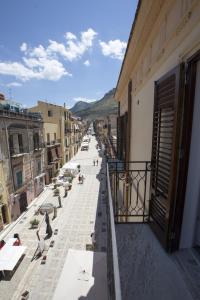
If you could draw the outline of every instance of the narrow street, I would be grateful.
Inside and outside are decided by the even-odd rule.
[[[95,231],[97,244],[95,250],[99,252],[106,252],[107,247],[106,218],[106,203],[104,197],[104,193],[106,185],[105,166],[105,162],[99,154],[96,148],[97,141],[95,137],[91,137],[90,147],[88,151],[79,151],[72,159],[81,165],[81,174],[85,176],[84,184],[78,184],[77,176],[73,181],[72,190],[68,192],[68,197],[64,197],[64,189],[60,186],[60,192],[62,203],[62,208],[58,208],[58,214],[56,219],[52,220],[53,214],[50,214],[50,222],[53,230],[53,234],[51,238],[45,241],[47,249],[52,239],[54,242],[54,246],[44,253],[47,257],[45,264],[41,264],[41,258],[31,261],[37,246],[36,229],[30,229],[30,220],[33,218],[35,210],[43,203],[51,203],[57,206],[59,201],[53,194],[52,187],[46,187],[45,191],[42,193],[29,209],[7,235],[3,237],[5,240],[13,236],[14,233],[19,233],[23,245],[27,247],[24,257],[16,269],[11,276],[7,275],[5,279],[1,277],[0,299],[4,300],[15,299],[20,299],[21,294],[26,290],[29,292],[29,299],[52,299],[59,278],[69,249],[84,250],[89,249],[92,243],[90,235]],[[42,218],[45,218],[41,215],[36,217],[40,219],[40,236],[46,237],[46,225]],[[93,160],[98,158],[98,166],[93,166]],[[57,234],[54,233],[57,228]]]

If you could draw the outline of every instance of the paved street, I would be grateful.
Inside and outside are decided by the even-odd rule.
[[[2,236],[5,240],[13,236],[14,233],[19,233],[23,245],[27,247],[24,258],[20,263],[11,277],[1,278],[0,287],[0,300],[20,299],[20,295],[26,290],[30,293],[29,299],[51,299],[58,281],[69,248],[84,250],[90,247],[91,243],[91,239],[90,234],[95,231],[97,240],[96,251],[106,252],[107,242],[106,230],[107,226],[106,221],[106,203],[102,191],[105,191],[106,185],[105,166],[103,161],[95,147],[97,143],[95,137],[92,136],[89,151],[79,151],[72,160],[78,162],[81,166],[81,172],[85,177],[84,184],[78,184],[77,178],[74,179],[72,189],[66,198],[63,198],[64,192],[63,187],[60,188],[63,208],[58,208],[58,213],[57,218],[52,221],[53,214],[50,214],[51,225],[53,230],[58,229],[58,233],[46,241],[47,249],[51,239],[55,241],[54,246],[46,251],[47,259],[45,264],[41,264],[41,258],[31,261],[37,245],[36,229],[30,229],[30,220],[33,218],[35,210],[44,202],[52,203],[58,205],[57,197],[53,197],[53,191],[51,187],[46,187],[45,191],[36,199],[32,205],[12,229],[8,228],[2,235],[7,233],[6,237]],[[46,224],[43,220],[43,215],[37,216],[40,220],[40,235],[45,237]],[[98,159],[99,163],[98,166],[93,166],[93,159]]]

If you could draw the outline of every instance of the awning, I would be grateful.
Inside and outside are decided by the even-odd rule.
[[[0,270],[9,270],[9,271],[13,270],[19,260],[26,249],[26,247],[22,246],[14,246],[6,245],[6,243],[2,249],[1,248],[0,255]]]

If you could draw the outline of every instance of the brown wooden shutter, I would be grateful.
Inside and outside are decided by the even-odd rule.
[[[175,238],[174,225],[176,198],[176,192],[179,156],[179,149],[182,114],[182,106],[183,98],[181,94],[181,67],[179,66],[172,70],[159,80],[155,84],[154,114],[153,119],[152,157],[151,195],[150,206],[150,223],[152,228],[161,242],[167,250],[170,250],[170,242]]]

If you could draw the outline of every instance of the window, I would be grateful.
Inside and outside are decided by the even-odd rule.
[[[14,146],[13,139],[13,135],[10,135],[9,138],[9,144],[11,156],[14,152]]]
[[[40,159],[37,163],[37,174],[38,176],[41,172],[41,161]]]
[[[22,186],[23,182],[23,180],[22,171],[20,170],[21,171],[17,171],[16,174],[16,187],[19,188]]]
[[[51,142],[50,141],[50,133],[47,133],[47,143]]]
[[[18,140],[19,148],[19,152],[22,153],[23,151],[23,143],[22,134],[18,134]]]
[[[39,134],[38,133],[34,133],[33,138],[34,145],[34,149],[39,149]]]
[[[48,117],[52,117],[53,116],[53,112],[50,110],[48,110]]]

